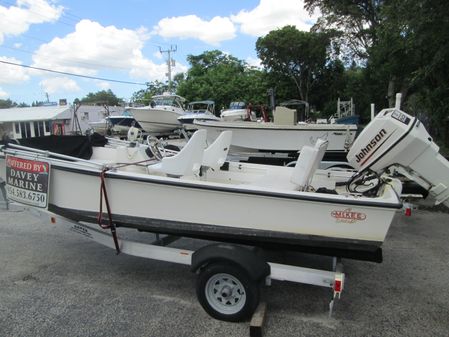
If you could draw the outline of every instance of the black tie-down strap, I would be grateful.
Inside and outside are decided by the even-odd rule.
[[[103,169],[100,175],[101,182],[100,189],[100,203],[99,212],[97,220],[98,224],[104,229],[110,228],[117,254],[121,253],[117,237],[116,231],[116,227],[112,220],[112,215],[109,202],[106,188],[105,183],[105,174],[108,169]],[[108,217],[108,221],[103,221],[103,196],[105,201]]]

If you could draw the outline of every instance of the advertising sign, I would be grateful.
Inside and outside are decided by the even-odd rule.
[[[7,197],[12,200],[25,204],[42,208],[46,208],[48,204],[49,169],[50,167],[49,162],[30,160],[8,155],[6,158],[6,185]]]

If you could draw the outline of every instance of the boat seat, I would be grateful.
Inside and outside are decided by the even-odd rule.
[[[217,170],[225,163],[229,150],[231,144],[232,136],[232,131],[223,131],[212,144],[208,146],[204,152],[203,160],[201,165],[206,168],[210,168],[213,170]]]
[[[313,176],[321,161],[327,148],[328,142],[319,139],[314,146],[303,146],[295,166],[292,170],[290,177],[280,173],[275,167],[269,168],[265,174],[259,178],[256,179],[249,184],[265,188],[268,187],[278,189],[292,191],[306,191],[311,183]]]
[[[308,146],[303,146],[291,176],[290,181],[297,186],[300,191],[306,191],[311,182],[315,172],[323,158],[328,145],[328,141],[320,139],[318,139],[314,147]]]
[[[207,132],[206,130],[198,130],[193,135],[186,145],[182,148],[180,152],[173,156],[169,157],[164,157],[159,163],[147,166],[149,174],[160,173],[173,177],[181,177],[181,176],[198,174],[202,164]]]

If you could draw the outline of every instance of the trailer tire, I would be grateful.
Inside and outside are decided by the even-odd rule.
[[[250,278],[247,272],[242,268],[233,264],[220,262],[207,265],[200,273],[197,278],[196,289],[198,300],[203,308],[210,316],[223,321],[238,322],[248,319],[254,312],[259,302],[260,291],[258,283]]]

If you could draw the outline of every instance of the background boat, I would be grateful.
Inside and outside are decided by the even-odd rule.
[[[182,126],[178,119],[178,118],[186,113],[184,106],[185,100],[183,97],[173,94],[165,93],[162,95],[156,95],[152,97],[152,101],[150,105],[143,107],[132,107],[128,109],[133,116],[139,123],[146,132],[153,133],[169,133]]]
[[[214,101],[207,100],[205,101],[199,101],[189,102],[186,113],[178,118],[178,121],[182,123],[184,127],[188,130],[197,128],[193,124],[195,120],[204,121],[218,121],[221,119],[215,115],[215,105]]]
[[[129,130],[132,126],[142,129],[139,123],[135,120],[133,116],[127,115],[119,115],[117,116],[109,116],[100,121],[94,122],[90,122],[89,125],[93,131],[99,133],[103,135],[126,135]]]
[[[224,121],[243,121],[247,118],[248,112],[247,110],[248,106],[245,102],[240,101],[230,102],[229,108],[222,110],[220,114],[220,118]],[[255,111],[252,111],[251,118],[252,120],[256,120],[256,116],[254,112]]]
[[[209,121],[194,121],[195,125],[200,129],[206,129],[208,132],[208,141],[211,142],[224,130],[230,130],[233,132],[232,147],[231,151],[250,152],[270,152],[285,153],[292,152],[297,153],[304,145],[313,145],[317,139],[324,139],[329,141],[328,151],[332,151],[346,153],[349,147],[354,140],[358,129],[357,125],[331,124],[317,124],[307,123],[292,125],[279,125],[274,123],[256,122],[239,122]]]

